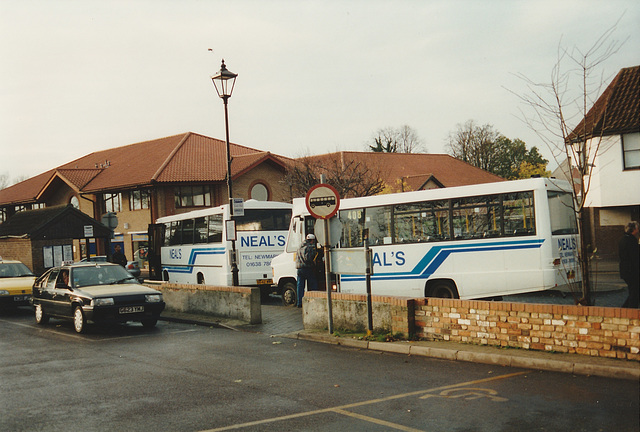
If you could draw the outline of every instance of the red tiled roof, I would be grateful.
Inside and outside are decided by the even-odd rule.
[[[59,176],[63,178],[75,186],[79,191],[104,170],[105,169],[59,169],[55,171]]]
[[[47,184],[55,173],[55,170],[51,170],[1,190],[0,191],[0,204],[18,204],[34,202],[45,184]]]
[[[567,138],[567,142],[579,142],[593,137],[623,134],[633,132],[640,132],[640,66],[622,68],[611,83],[594,104],[585,117],[573,130]]]
[[[33,202],[54,178],[58,177],[84,193],[113,190],[118,190],[149,185],[153,183],[206,182],[224,181],[226,177],[226,142],[194,133],[187,133],[95,152],[65,164],[57,168],[0,191],[0,204],[15,204],[23,202]],[[274,155],[236,144],[229,144],[232,157],[232,176],[236,177],[257,164],[267,159],[284,167],[284,161]]]
[[[480,169],[446,154],[396,153],[361,152],[340,152],[309,157],[310,160],[334,160],[339,157],[341,161],[354,160],[367,166],[369,170],[380,175],[388,185],[395,186],[397,180],[402,178],[412,187],[420,188],[429,178],[434,178],[445,187],[449,187],[503,181],[503,178]]]
[[[225,181],[227,168],[226,149],[226,142],[196,134],[190,134],[175,148],[171,157],[167,158],[165,164],[153,175],[153,179],[158,182],[187,182],[210,181]],[[232,159],[232,177],[236,176],[239,169],[236,162],[237,157],[249,154],[262,154],[263,152],[236,144],[230,143],[230,151]]]

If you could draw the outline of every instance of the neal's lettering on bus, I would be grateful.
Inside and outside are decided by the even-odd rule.
[[[286,238],[286,235],[263,236],[251,235],[249,236],[241,236],[241,247],[264,247],[262,246],[273,247],[277,246],[280,247],[284,247]]]
[[[403,251],[399,251],[395,252],[391,252],[387,254],[387,252],[379,253],[374,253],[372,261],[373,261],[373,265],[384,266],[393,266],[391,265],[401,266],[405,264],[405,255]]]

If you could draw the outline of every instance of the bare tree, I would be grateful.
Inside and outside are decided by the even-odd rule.
[[[340,152],[320,157],[307,156],[297,159],[289,166],[285,175],[285,181],[290,185],[292,197],[303,197],[310,188],[320,182],[320,175],[325,174],[325,182],[335,187],[341,197],[345,198],[374,195],[382,192],[385,186],[381,173],[375,172],[370,169],[364,164],[358,161],[341,158]]]
[[[23,175],[16,177],[12,180],[10,179],[9,175],[5,173],[6,174],[0,174],[0,190],[4,189],[12,185],[19,183],[28,179],[28,176],[24,175]]]
[[[9,186],[9,176],[6,174],[0,174],[0,190],[1,190]]]
[[[591,305],[590,261],[593,255],[592,247],[587,241],[587,215],[585,209],[585,203],[589,190],[594,158],[600,149],[603,128],[589,121],[587,115],[594,102],[601,93],[605,80],[600,69],[601,65],[618,51],[625,42],[611,39],[617,23],[603,34],[585,52],[576,47],[569,49],[559,43],[557,60],[551,71],[550,82],[536,82],[522,74],[517,75],[527,84],[526,94],[515,94],[523,101],[528,111],[521,111],[522,119],[540,138],[550,150],[559,166],[567,166],[566,178],[573,180],[575,171],[579,177],[572,191],[574,195],[574,209],[576,213],[581,244],[578,258],[581,269],[582,282],[576,291],[582,296],[575,299],[578,304]],[[563,159],[569,160],[569,164],[563,164]],[[580,130],[575,129],[580,124]]]
[[[422,139],[418,135],[414,129],[407,125],[404,125],[398,128],[388,127],[378,130],[372,139],[373,144],[368,144],[368,149],[374,152],[399,153],[426,153],[427,151]]]
[[[482,126],[477,125],[473,120],[469,120],[463,124],[458,124],[457,129],[449,134],[447,146],[450,155],[454,157],[486,171],[493,172],[498,163],[498,139],[501,135],[494,130],[492,125],[486,124]]]

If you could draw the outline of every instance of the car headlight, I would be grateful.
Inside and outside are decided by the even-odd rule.
[[[162,300],[162,295],[160,294],[150,294],[145,296],[146,298],[146,302],[152,303],[161,302]]]
[[[114,305],[114,299],[112,298],[97,298],[92,301],[94,307],[95,306],[110,306]]]
[[[9,295],[9,292],[6,290],[0,290],[0,295]]]

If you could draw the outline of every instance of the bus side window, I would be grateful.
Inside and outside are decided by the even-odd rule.
[[[194,244],[194,219],[186,219],[182,221],[182,244]]]
[[[371,245],[382,245],[391,243],[391,206],[385,206],[381,207],[373,207],[365,209],[365,228],[369,229],[369,241]]]
[[[164,236],[164,240],[162,246],[170,246],[171,232],[172,234],[171,226],[172,226],[171,222],[167,222],[164,229],[165,231]]]
[[[222,215],[221,214],[217,215],[210,215],[208,218],[208,243],[221,243],[222,241],[223,224],[222,219]]]
[[[175,221],[171,223],[171,230],[169,242],[169,245],[178,245],[182,244],[182,221]]]
[[[206,217],[200,217],[195,219],[194,243],[205,243],[208,237],[207,228],[208,230]]]
[[[364,209],[350,209],[350,210],[339,211],[339,218],[343,226],[341,242],[340,243],[341,247],[345,248],[356,247],[363,247],[363,233],[365,221],[364,216]]]
[[[504,232],[506,236],[521,235],[531,235],[535,234],[535,221],[533,199],[533,192],[520,192],[516,193],[505,194],[503,203],[504,211]]]

